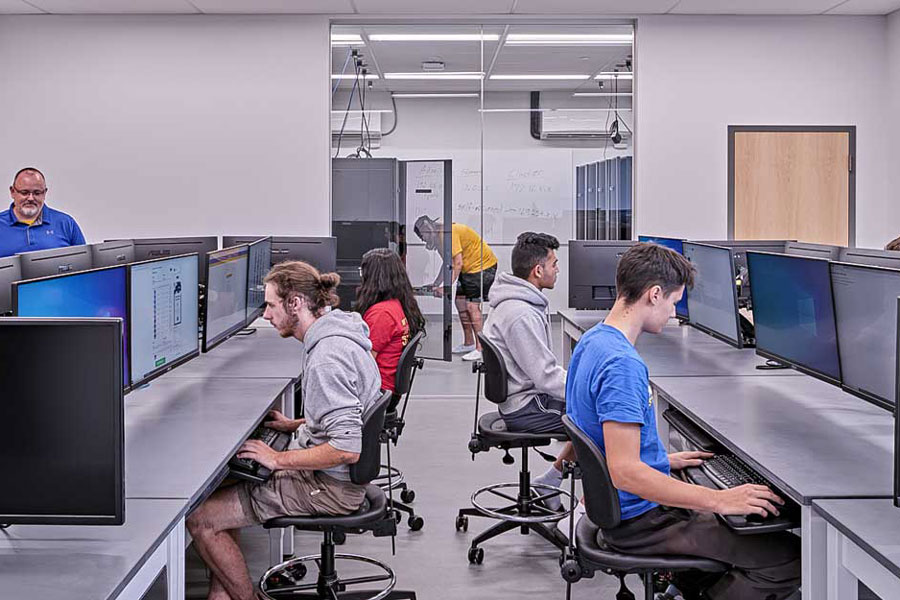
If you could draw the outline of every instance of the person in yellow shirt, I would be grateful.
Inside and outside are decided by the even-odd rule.
[[[464,334],[464,342],[453,349],[455,354],[463,354],[462,359],[468,361],[481,360],[481,346],[476,335],[482,330],[482,319],[481,302],[489,300],[489,292],[496,274],[498,260],[489,246],[482,239],[474,229],[462,224],[451,223],[451,254],[452,275],[451,284],[458,282],[455,302]],[[438,221],[423,215],[418,218],[414,226],[415,233],[426,245],[426,249],[440,253],[444,243],[445,227]],[[441,269],[434,283],[435,296],[443,295],[444,275],[445,269]]]

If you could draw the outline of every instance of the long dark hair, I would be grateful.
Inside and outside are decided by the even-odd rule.
[[[404,266],[399,256],[388,248],[375,248],[363,254],[361,265],[362,284],[357,288],[356,310],[363,315],[372,306],[380,302],[393,299],[398,300],[407,319],[411,337],[425,329],[425,320],[419,308]]]

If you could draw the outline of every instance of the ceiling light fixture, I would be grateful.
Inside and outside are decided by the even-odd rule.
[[[384,73],[385,79],[402,80],[415,80],[426,79],[449,80],[479,80],[483,78],[484,74],[480,72],[432,72],[428,73],[418,72],[410,73]]]
[[[627,72],[601,72],[594,77],[595,80],[633,80],[633,73]]]
[[[371,41],[411,41],[415,42],[432,41],[442,42],[465,41],[495,41],[499,40],[499,34],[442,34],[436,33],[434,34],[372,34],[368,36]]]
[[[554,45],[558,46],[573,45],[579,45],[630,46],[633,42],[633,34],[508,34],[505,41],[505,45]]]
[[[350,73],[343,74],[332,74],[331,77],[332,80],[353,80],[357,78],[356,74]],[[378,74],[367,74],[366,75],[362,75],[358,76],[367,80],[375,80],[379,79]]]
[[[572,94],[575,97],[631,97],[633,93],[627,92],[616,93],[612,92],[576,92]]]
[[[393,93],[392,98],[411,99],[445,98],[478,98],[478,93],[473,92],[471,93]]]
[[[584,80],[589,79],[590,75],[576,74],[497,74],[489,76],[491,80]]]
[[[360,35],[358,34],[331,34],[331,46],[344,46],[365,45]]]

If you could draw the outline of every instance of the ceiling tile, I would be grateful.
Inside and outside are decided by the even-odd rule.
[[[411,16],[426,14],[509,14],[515,0],[456,0],[449,2],[426,0],[355,0],[355,4],[360,14],[407,14]]]
[[[885,15],[900,9],[900,0],[850,0],[825,13],[827,14],[860,15]]]
[[[667,12],[676,4],[677,0],[554,0],[550,2],[546,0],[518,0],[514,13],[519,14],[590,14],[594,15],[635,14],[658,14]]]
[[[20,0],[0,0],[0,14],[44,14],[41,10]]]
[[[266,14],[344,14],[353,13],[353,8],[349,0],[190,0],[202,13],[217,14]]]
[[[47,12],[54,14],[112,14],[133,13],[146,14],[151,13],[174,14],[194,14],[198,11],[186,0],[29,0],[29,3]]]
[[[681,0],[670,13],[675,14],[705,14],[728,15],[736,14],[757,15],[820,14],[836,5],[841,0],[688,0]]]

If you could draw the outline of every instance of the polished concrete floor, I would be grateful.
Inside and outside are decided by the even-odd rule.
[[[407,426],[399,445],[392,452],[394,464],[404,469],[408,481],[416,493],[415,508],[426,519],[422,531],[411,532],[404,522],[399,525],[395,555],[391,556],[391,538],[374,538],[371,534],[350,535],[339,551],[369,556],[390,564],[398,576],[398,589],[412,589],[424,600],[501,599],[565,599],[565,585],[559,574],[558,552],[536,534],[523,536],[513,531],[484,544],[485,556],[483,565],[471,566],[466,557],[471,538],[494,521],[471,518],[468,533],[456,533],[454,525],[457,510],[468,505],[470,494],[475,488],[492,483],[516,481],[519,463],[509,466],[501,464],[502,452],[494,451],[477,455],[474,462],[466,447],[473,427],[476,380],[470,365],[455,357],[451,363],[426,361],[425,369],[418,374],[407,415]],[[241,543],[253,578],[257,579],[268,567],[268,536],[260,527],[242,533]],[[573,599],[613,599],[618,588],[618,579],[598,572],[593,579],[584,579],[573,587]],[[186,578],[188,598],[205,598],[208,577],[202,563],[193,551],[189,549]],[[296,555],[317,554],[321,537],[317,534],[295,532]],[[549,464],[532,452],[530,461],[533,476],[543,472]],[[640,599],[643,590],[637,577],[629,577],[630,590]],[[164,598],[164,593],[157,587],[147,598]],[[559,326],[554,324],[554,347],[559,345]]]

